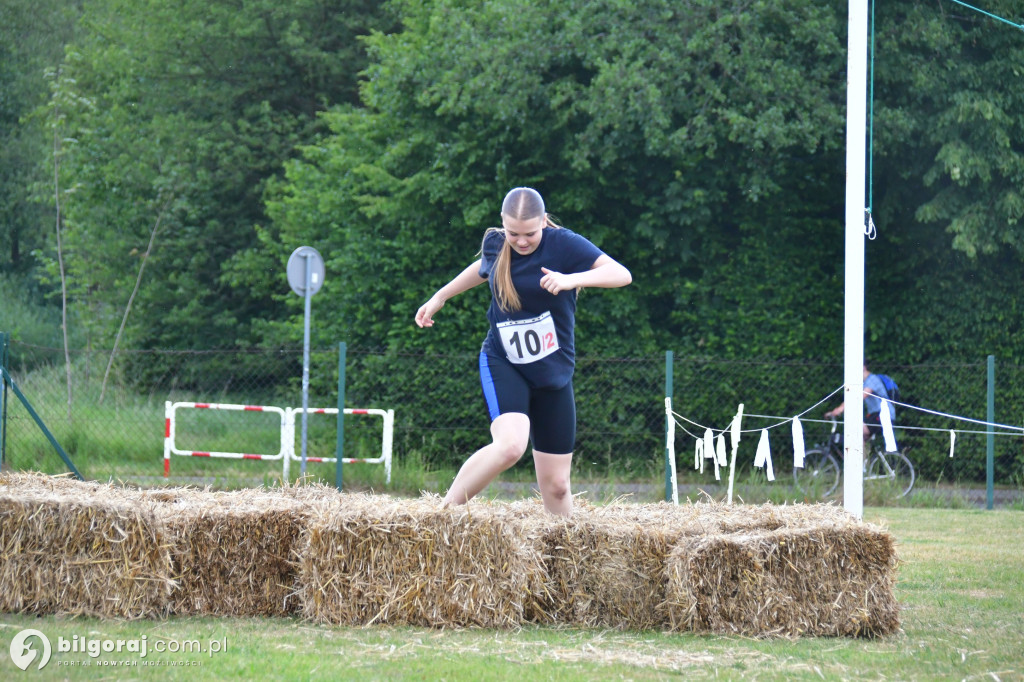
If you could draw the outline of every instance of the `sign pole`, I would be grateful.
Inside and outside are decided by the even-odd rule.
[[[301,246],[292,253],[287,264],[287,275],[289,284],[295,293],[304,297],[304,328],[303,351],[302,386],[301,456],[300,476],[305,476],[307,460],[309,368],[311,315],[311,298],[322,286],[325,272],[323,260],[318,251],[312,247]]]
[[[302,412],[301,435],[301,454],[300,475],[304,477],[306,473],[307,457],[308,424],[308,410],[310,335],[312,267],[311,253],[303,253],[305,266],[304,319],[303,363],[302,386]]]

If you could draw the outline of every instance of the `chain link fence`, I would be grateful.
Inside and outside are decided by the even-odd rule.
[[[63,350],[23,345],[12,339],[6,367],[25,396],[85,479],[124,481],[141,485],[198,484],[229,488],[273,483],[282,477],[282,459],[247,460],[172,455],[169,476],[164,476],[165,402],[178,401],[300,408],[303,350],[123,351],[110,363],[108,351],[78,350],[65,357]],[[474,354],[407,354],[349,349],[345,366],[345,408],[394,410],[394,460],[396,470],[413,478],[405,484],[424,489],[445,489],[453,471],[490,436]],[[796,362],[766,359],[741,361],[675,355],[672,365],[673,408],[680,426],[675,443],[681,484],[709,482],[693,470],[693,444],[705,427],[724,429],[742,402],[748,431],[769,427],[778,487],[789,486],[793,447],[787,419],[801,414],[808,446],[825,438],[824,412],[841,401],[842,365],[834,362]],[[574,382],[577,399],[578,432],[573,479],[639,482],[664,491],[666,356],[626,358],[580,355]],[[987,367],[984,362],[876,367],[899,381],[905,403],[928,410],[899,408],[897,438],[914,463],[919,479],[917,490],[984,490],[986,471],[985,426],[942,415],[986,419]],[[175,443],[182,450],[278,455],[285,446],[277,413],[182,409],[175,414]],[[69,470],[23,404],[9,390],[4,393],[3,467],[57,473]],[[310,356],[309,407],[338,407],[339,348],[312,349]],[[1024,366],[996,366],[996,422],[1024,426]],[[1024,487],[1024,437],[1020,433],[995,437],[995,484],[1018,494]],[[351,416],[344,420],[344,457],[379,457],[383,439],[381,419]],[[312,414],[307,418],[309,457],[334,457],[337,433],[335,416]],[[382,466],[346,465],[344,477],[381,490],[386,488]],[[764,477],[752,468],[756,438],[750,434],[741,448],[736,476]],[[307,475],[334,483],[334,464],[308,463]],[[950,429],[957,429],[956,446],[950,458]],[[291,479],[299,474],[298,462],[291,464]]]

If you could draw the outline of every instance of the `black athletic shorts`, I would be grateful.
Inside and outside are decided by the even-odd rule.
[[[874,435],[882,433],[882,427],[880,421],[880,413],[878,412],[865,414],[863,420],[864,425],[867,426],[870,434]]]
[[[488,412],[492,421],[500,415],[510,413],[524,413],[530,418],[530,441],[535,450],[551,454],[571,454],[574,450],[576,430],[576,413],[573,389],[571,380],[562,388],[550,390],[532,388],[525,379],[508,360],[481,352],[479,358],[480,379]]]

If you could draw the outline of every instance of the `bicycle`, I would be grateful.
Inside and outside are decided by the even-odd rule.
[[[844,460],[841,432],[837,432],[837,422],[833,418],[830,434],[826,440],[805,451],[804,468],[793,468],[794,482],[798,490],[811,499],[823,499],[833,494],[838,487],[842,470],[840,463]],[[867,488],[891,488],[889,495],[896,499],[906,496],[915,484],[915,472],[912,463],[903,451],[886,452],[883,444],[878,443],[873,434],[869,442],[871,450],[863,459],[863,479]]]

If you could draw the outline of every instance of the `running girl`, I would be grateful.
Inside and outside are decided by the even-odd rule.
[[[516,464],[531,443],[538,484],[546,511],[567,517],[571,515],[570,471],[576,431],[576,411],[572,380],[575,363],[574,331],[577,290],[586,287],[620,288],[633,281],[630,272],[583,237],[550,221],[541,196],[535,189],[520,187],[508,192],[501,207],[502,228],[489,228],[484,235],[480,258],[435,293],[415,314],[418,327],[432,327],[434,317],[448,299],[487,281],[493,295],[487,315],[490,327],[479,357],[481,383],[490,418],[492,442],[474,453],[462,466],[444,500],[447,505],[463,504],[487,487],[498,474]]]

